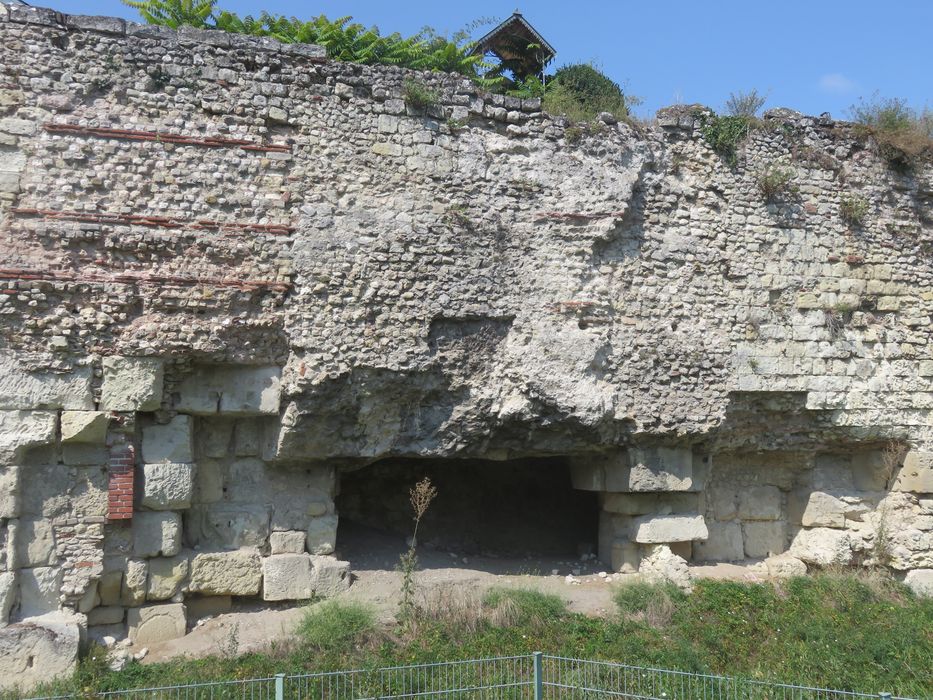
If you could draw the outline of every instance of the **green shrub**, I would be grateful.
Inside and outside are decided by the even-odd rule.
[[[766,102],[766,96],[759,94],[756,89],[746,92],[730,93],[730,97],[726,102],[726,110],[730,116],[738,117],[755,118]]]
[[[406,103],[413,108],[418,110],[425,111],[435,106],[439,103],[440,99],[437,93],[428,87],[421,83],[410,79],[406,79],[403,84],[403,96]]]
[[[933,157],[933,113],[927,108],[920,112],[910,107],[906,100],[898,98],[882,98],[877,93],[867,100],[863,98],[849,109],[851,117],[865,133],[874,137],[882,156],[899,169],[908,168],[920,160]]]
[[[710,145],[723,159],[730,167],[735,167],[738,162],[738,147],[758,125],[757,119],[747,116],[722,116],[714,115],[706,118],[701,130],[704,137]]]
[[[760,193],[766,201],[771,202],[783,195],[795,194],[799,189],[792,183],[797,173],[790,168],[769,165],[766,169],[759,173],[757,177],[757,185]]]
[[[572,121],[586,121],[594,119],[600,112],[607,112],[622,120],[629,120],[628,101],[619,85],[590,65],[584,64],[575,64],[562,67],[556,72],[554,78],[548,85],[543,98],[543,107],[548,113],[564,115]]]
[[[845,223],[855,226],[859,226],[863,224],[868,212],[869,206],[868,201],[864,198],[858,195],[852,194],[846,194],[841,197],[839,210],[840,216]]]
[[[343,654],[348,652],[364,638],[375,630],[375,615],[371,608],[357,602],[326,601],[309,607],[299,625],[297,632],[301,641],[306,648],[313,651]]]

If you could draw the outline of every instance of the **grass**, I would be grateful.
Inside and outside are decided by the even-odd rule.
[[[920,111],[911,108],[905,100],[897,98],[882,98],[877,93],[869,99],[864,99],[850,108],[851,117],[864,133],[873,137],[878,147],[878,151],[896,170],[908,170],[917,163],[933,158],[933,112],[928,107]]]
[[[605,618],[592,618],[569,612],[561,598],[528,590],[500,588],[481,595],[471,589],[443,589],[417,602],[417,623],[409,628],[376,624],[373,611],[358,603],[331,602],[311,606],[293,642],[233,660],[217,657],[143,666],[133,663],[121,673],[108,672],[99,659],[85,661],[73,680],[43,687],[42,693],[79,689],[94,691],[210,680],[258,677],[280,672],[319,671],[528,653],[537,650],[574,657],[621,661],[631,664],[766,679],[874,693],[884,691],[908,697],[929,697],[933,692],[933,600],[917,600],[905,587],[879,574],[827,574],[787,580],[775,585],[701,580],[689,596],[668,585],[629,584],[614,593],[618,612]]]
[[[701,132],[714,151],[719,154],[730,167],[735,167],[738,163],[738,148],[748,137],[751,131],[759,127],[759,122],[754,116],[742,115],[729,115],[723,116],[713,115],[706,119],[701,128]]]
[[[403,86],[403,96],[406,103],[415,110],[426,111],[438,105],[440,101],[440,97],[437,92],[425,85],[412,79],[405,79]]]

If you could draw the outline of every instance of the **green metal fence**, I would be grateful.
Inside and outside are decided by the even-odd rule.
[[[872,698],[876,700],[913,700],[894,696],[886,692],[862,693],[634,666],[618,663],[578,659],[534,653],[527,655],[319,673],[279,674],[274,677],[235,681],[215,682],[104,692],[92,697],[117,700],[371,700],[397,698],[452,700],[476,699],[489,700],[611,700],[617,698],[636,700],[856,700]],[[55,698],[34,698],[30,700],[70,700],[76,696],[59,696]]]

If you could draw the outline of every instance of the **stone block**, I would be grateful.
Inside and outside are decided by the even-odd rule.
[[[933,598],[933,569],[918,569],[907,572],[904,582],[913,592],[917,597],[924,598]]]
[[[713,521],[708,524],[709,539],[696,542],[694,546],[694,556],[697,561],[718,562],[738,561],[745,558],[745,554],[742,529],[741,523],[735,522],[723,522]]]
[[[16,601],[18,594],[18,584],[16,572],[5,572],[0,574],[0,627],[4,626],[8,623],[11,611]]]
[[[232,451],[232,439],[235,421],[229,418],[201,418],[198,424],[196,432],[198,458],[207,457],[216,459],[228,456]]]
[[[629,479],[629,490],[638,492],[651,491],[694,491],[693,468],[693,458],[691,449],[680,447],[639,447],[630,449],[629,453],[631,465]]]
[[[194,556],[191,562],[188,588],[190,592],[206,595],[223,595],[250,596],[259,594],[262,578],[261,559],[257,551],[248,550],[225,552],[201,553]]]
[[[789,577],[802,576],[807,573],[807,566],[803,561],[786,553],[769,557],[764,562],[769,576],[776,578],[785,578]]]
[[[202,366],[197,368],[179,384],[175,406],[176,410],[198,415],[222,414],[233,415],[279,414],[280,384],[281,369],[275,366]]]
[[[163,462],[174,463],[193,463],[191,417],[184,415],[176,415],[171,421],[165,424],[153,424],[143,429],[142,449],[143,461],[150,464]]]
[[[39,411],[9,410],[0,412],[0,465],[11,465],[20,462],[29,449],[38,446],[54,443],[57,437],[58,417],[56,412]]]
[[[154,411],[160,409],[162,398],[164,370],[163,362],[155,358],[123,357],[108,357],[103,359],[103,380],[101,391],[100,409],[111,411]],[[192,461],[190,459],[176,461]]]
[[[696,513],[698,509],[698,494],[690,493],[607,493],[602,496],[602,509],[611,512],[630,515],[683,513]]]
[[[146,599],[152,601],[169,600],[178,593],[188,573],[189,567],[189,560],[185,554],[169,558],[164,557],[149,559],[148,564],[148,579]]]
[[[145,558],[161,556],[171,557],[179,553],[181,540],[181,518],[179,514],[172,512],[138,512],[134,514],[132,527],[133,533],[133,548],[134,556],[138,558]]]
[[[234,436],[234,454],[239,457],[250,456],[256,456],[260,454],[262,439],[263,424],[257,419],[242,419],[237,421]]]
[[[130,608],[127,613],[128,638],[137,646],[142,646],[179,638],[185,636],[187,629],[187,624],[185,606],[179,603],[171,603],[134,608]]]
[[[192,507],[188,520],[187,536],[192,543],[203,547],[216,548],[262,547],[266,544],[270,530],[270,516],[268,507],[264,505],[216,503]]]
[[[692,576],[686,561],[681,557],[673,553],[671,549],[666,544],[646,546],[640,563],[639,574],[646,580],[650,582],[670,582],[687,592],[692,591]]]
[[[224,498],[224,467],[217,459],[200,458],[195,471],[195,488],[192,500],[196,503],[205,504],[218,502]]]
[[[143,491],[141,503],[144,507],[156,510],[181,510],[190,507],[193,493],[195,468],[193,464],[163,462],[152,464],[148,463],[143,465]]]
[[[281,554],[288,554],[305,553],[306,532],[302,531],[282,531],[280,532],[271,532],[269,539],[270,547],[272,555]]]
[[[742,490],[739,494],[739,517],[743,520],[779,520],[782,516],[782,492],[775,486],[753,486]]]
[[[13,537],[14,541],[14,568],[43,567],[51,565],[55,559],[55,544],[52,525],[47,519],[27,519],[23,518],[18,520]]]
[[[816,490],[829,491],[844,491],[854,489],[854,481],[852,467],[852,455],[848,453],[823,453],[816,456],[813,472],[813,486]]]
[[[109,461],[110,454],[107,447],[89,444],[73,443],[64,443],[62,446],[62,459],[63,463],[69,466],[106,466]]]
[[[811,565],[822,567],[834,565],[848,565],[852,559],[852,540],[850,535],[847,531],[828,528],[801,529],[794,538],[789,550],[789,554]]]
[[[738,515],[738,494],[734,489],[718,485],[707,495],[711,506],[713,517],[717,520],[726,521],[735,519]]]
[[[306,546],[309,553],[317,555],[325,555],[333,553],[335,548],[338,520],[338,516],[335,514],[313,518],[310,523],[306,535]]]
[[[37,684],[69,676],[76,670],[81,639],[81,630],[76,622],[57,616],[49,616],[7,626],[0,631],[0,689],[9,690],[31,688]]]
[[[325,598],[331,597],[349,589],[351,584],[350,565],[348,561],[342,561],[330,556],[312,556],[312,586],[315,595]]]
[[[918,493],[933,493],[933,452],[910,451],[905,457],[903,464],[898,472],[891,488],[895,491]]]
[[[786,523],[782,521],[744,521],[742,525],[745,555],[750,558],[763,558],[783,553],[787,548],[787,536]]]
[[[9,519],[18,517],[20,513],[20,500],[19,467],[13,466],[8,467],[0,467],[0,519]]]
[[[38,567],[27,569],[23,569],[18,572],[19,588],[19,617],[24,618],[44,615],[59,609],[62,574],[60,567]]]
[[[814,491],[809,496],[807,504],[801,519],[801,524],[805,527],[822,527],[845,528],[845,522],[846,504],[838,498],[822,491]]]
[[[127,606],[137,606],[145,602],[148,578],[148,563],[144,560],[131,560],[126,561],[125,570],[122,575],[121,594],[120,601]]]
[[[612,571],[618,573],[634,573],[638,571],[641,556],[639,546],[629,540],[617,540],[611,541],[608,562]]]
[[[888,477],[883,452],[878,450],[853,453],[851,460],[851,468],[854,486],[858,491],[881,491],[886,490]]]
[[[232,607],[232,598],[229,596],[197,596],[186,598],[185,603],[189,619],[194,620],[226,613],[231,611]]]
[[[75,368],[69,373],[37,372],[25,371],[13,351],[0,350],[0,410],[27,410],[40,409],[93,410],[94,404],[91,386],[91,369],[87,367]]]
[[[645,516],[634,518],[632,527],[635,541],[642,544],[655,544],[708,539],[709,533],[702,515],[665,515],[663,516]]]
[[[118,606],[121,602],[121,592],[123,577],[123,571],[105,571],[100,578],[98,586],[98,592],[100,596],[102,605],[106,607],[111,606]]]
[[[629,462],[627,453],[622,449],[608,454],[591,454],[574,457],[570,463],[571,478],[573,489],[602,492],[613,491],[620,492],[627,491]],[[621,475],[616,473],[622,471]]]
[[[88,625],[92,626],[118,624],[123,622],[125,615],[125,608],[121,606],[102,606],[93,608],[88,614]]]
[[[63,411],[61,417],[61,438],[63,442],[81,443],[101,445],[105,445],[109,421],[108,413],[100,411]]]
[[[311,598],[315,592],[313,585],[311,556],[307,554],[278,554],[262,559],[263,583],[263,599],[267,601],[300,600]]]

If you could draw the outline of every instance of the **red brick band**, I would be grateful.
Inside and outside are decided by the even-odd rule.
[[[167,132],[110,128],[104,127],[85,127],[73,124],[51,123],[43,124],[45,130],[51,133],[68,133],[78,135],[139,141],[154,141],[214,148],[240,148],[250,151],[290,153],[292,147],[282,144],[262,144],[247,140],[218,137],[197,137]]]
[[[130,273],[95,274],[86,272],[81,274],[65,271],[43,270],[34,270],[19,268],[0,268],[0,279],[31,281],[58,281],[82,283],[161,284],[162,285],[195,286],[199,285],[234,288],[248,291],[262,289],[274,291],[286,291],[291,287],[290,283],[259,280],[240,280],[229,278],[212,278]]]
[[[115,445],[111,447],[109,463],[108,506],[108,520],[130,520],[133,516],[134,478],[135,454],[132,445]]]
[[[18,207],[11,207],[10,211],[21,216],[31,216],[45,219],[64,220],[104,224],[135,225],[173,229],[182,229],[253,232],[286,235],[296,230],[293,226],[282,224],[261,224],[245,222],[223,222],[207,220],[186,221],[178,218],[146,215],[100,213],[91,213],[67,210],[54,210]]]

